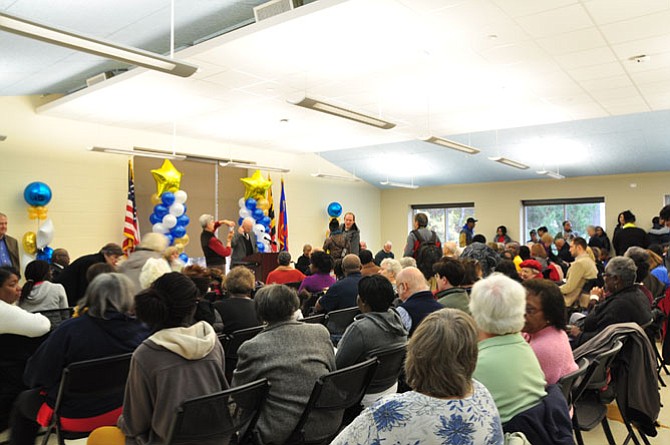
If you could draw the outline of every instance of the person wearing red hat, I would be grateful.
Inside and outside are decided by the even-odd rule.
[[[542,265],[537,261],[533,259],[527,259],[519,264],[520,269],[519,274],[523,281],[534,279],[543,279],[542,269]]]

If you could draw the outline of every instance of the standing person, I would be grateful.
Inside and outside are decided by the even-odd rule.
[[[602,245],[601,251],[605,252],[607,258],[611,257],[610,256],[612,244],[607,234],[604,229],[600,226],[596,226],[595,229],[596,236],[600,241]]]
[[[381,250],[377,252],[374,258],[374,261],[376,265],[380,266],[382,261],[387,258],[394,259],[394,254],[392,251],[392,245],[391,241],[387,241]]]
[[[323,250],[331,256],[335,260],[341,259],[346,255],[350,253],[351,249],[350,241],[340,228],[339,222],[333,217],[329,223],[329,230],[330,232],[328,238],[324,241]]]
[[[508,244],[512,241],[510,237],[507,235],[507,230],[506,226],[502,225],[497,227],[496,231],[496,235],[494,237],[494,241],[498,243],[504,244]]]
[[[622,217],[624,223],[621,229],[615,233],[612,242],[614,248],[617,256],[622,256],[629,247],[637,246],[646,249],[648,241],[646,232],[642,229],[635,226],[636,218],[632,211],[627,210],[622,213]]]
[[[466,224],[462,228],[459,234],[459,247],[464,248],[472,243],[472,239],[474,235],[474,230],[477,220],[471,217],[466,219]]]
[[[530,239],[528,243],[527,244],[529,247],[540,242],[540,240],[537,231],[534,229],[532,229],[529,233]]]
[[[561,237],[567,241],[565,242],[568,242],[572,240],[572,239],[580,236],[577,232],[572,229],[572,225],[571,221],[567,220],[566,220],[562,222],[562,224],[563,230],[556,235],[556,237]]]
[[[249,217],[245,217],[237,232],[232,238],[231,245],[232,249],[231,268],[244,262],[244,258],[258,252],[257,241],[256,235],[253,233],[253,229],[255,222],[254,218]]]
[[[215,221],[214,217],[208,214],[204,214],[199,217],[199,222],[203,230],[200,237],[201,245],[206,261],[207,267],[212,268],[217,268],[221,270],[225,270],[226,261],[226,257],[231,255],[231,241],[233,237],[233,232],[234,222],[226,220]],[[221,225],[225,225],[230,228],[225,245],[217,238],[215,232]]]
[[[410,256],[416,259],[417,268],[423,273],[426,280],[430,280],[433,275],[432,267],[442,256],[441,242],[436,232],[427,228],[428,222],[428,216],[424,213],[417,213],[414,218],[414,229],[408,235],[406,244],[404,249],[403,256]]]
[[[8,224],[8,217],[4,213],[0,213],[0,266],[10,266],[17,270],[20,270],[20,266],[18,244],[17,240],[7,234]]]
[[[159,277],[150,288],[135,296],[135,305],[138,318],[151,327],[154,333],[139,346],[132,356],[123,404],[123,414],[118,421],[119,427],[126,437],[126,443],[159,444],[165,443],[176,407],[185,400],[217,392],[229,388],[224,374],[225,366],[223,349],[212,327],[206,322],[202,321],[192,324],[199,291],[190,279],[179,273],[172,272]],[[221,441],[197,440],[198,444],[204,445],[217,443]]]
[[[86,275],[90,266],[99,263],[106,263],[115,268],[120,257],[124,255],[122,248],[118,244],[112,243],[108,243],[100,249],[98,253],[86,255],[78,258],[62,271],[58,278],[53,280],[53,282],[62,284],[67,294],[68,300],[68,306],[75,306],[77,303],[85,294],[89,283]]]
[[[64,287],[60,284],[50,282],[50,268],[47,262],[39,260],[31,261],[26,267],[25,272],[26,282],[23,287],[19,304],[20,307],[30,312],[35,312],[47,310],[68,308],[67,296]]]
[[[301,256],[297,260],[295,264],[295,268],[301,272],[306,276],[311,274],[310,269],[310,257],[312,250],[312,246],[309,244],[305,244],[303,247],[303,252]]]
[[[63,248],[58,248],[53,251],[50,267],[51,273],[51,279],[52,281],[57,278],[64,269],[66,267],[70,264],[70,259],[69,254],[67,250]]]
[[[348,252],[353,254],[358,255],[360,250],[360,231],[356,224],[355,219],[355,215],[351,212],[347,212],[344,216],[344,221],[340,228],[349,242],[350,247],[350,251]]]

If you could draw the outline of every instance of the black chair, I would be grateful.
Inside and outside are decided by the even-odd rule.
[[[222,343],[224,345],[225,363],[226,370],[225,370],[227,381],[232,381],[233,372],[237,364],[237,352],[241,344],[254,337],[263,330],[264,326],[261,325],[256,327],[248,328],[235,331],[232,333],[227,335]]]
[[[650,342],[653,349],[657,364],[656,369],[658,379],[661,386],[665,387],[666,385],[661,375],[661,371],[665,371],[666,375],[670,375],[670,372],[667,367],[663,356],[659,350],[656,341],[662,338],[662,326],[666,321],[666,317],[662,310],[655,306],[657,305],[658,299],[654,302],[654,307],[652,310],[652,320],[647,325],[642,326]]]
[[[47,445],[50,435],[56,433],[59,445],[64,445],[66,439],[70,440],[84,438],[91,432],[70,432],[62,430],[60,422],[60,408],[65,400],[118,397],[121,407],[132,353],[119,355],[73,363],[66,367],[63,371],[51,421],[42,440],[42,445]]]
[[[297,291],[299,288],[302,282],[303,281],[299,281],[295,282],[283,283],[287,286]]]
[[[71,318],[74,312],[74,307],[67,307],[69,308],[55,309],[41,311],[37,311],[37,313],[42,314],[50,320],[51,324],[51,330],[55,329],[64,321]]]
[[[325,325],[328,329],[331,335],[331,340],[336,347],[347,327],[353,322],[356,315],[360,314],[360,310],[357,306],[343,309],[331,311],[326,314]]]
[[[606,416],[607,412],[607,406],[600,398],[600,390],[608,384],[608,373],[612,363],[624,345],[621,341],[617,341],[611,350],[601,353],[590,363],[585,376],[581,383],[573,393],[573,425],[577,439],[579,445],[583,445],[581,431],[589,431],[601,424],[609,444],[616,445]]]
[[[318,324],[325,324],[325,320],[326,318],[325,314],[317,314],[307,317],[306,317],[299,321],[301,321],[305,323]]]
[[[223,443],[232,437],[236,439],[235,444],[251,443],[251,433],[258,419],[266,398],[270,385],[267,379],[262,379],[237,387],[184,401],[177,409],[171,424],[165,445],[192,444],[202,441],[210,441],[219,439]]]
[[[306,437],[305,426],[313,412],[324,412],[341,419],[345,410],[360,403],[379,363],[376,357],[363,362],[329,373],[318,378],[305,408],[296,426],[284,445],[305,444],[316,444],[329,443],[338,433],[339,428],[323,437],[313,438]]]
[[[371,382],[371,386],[384,385],[387,389],[397,382],[399,376],[403,368],[406,354],[406,343],[402,343],[393,346],[374,349],[368,352],[367,358],[377,358],[379,363]]]
[[[582,358],[578,363],[578,369],[560,378],[557,383],[560,385],[562,393],[570,407],[574,405],[575,400],[577,400],[581,394],[578,393],[578,389],[584,380],[590,378],[587,374],[594,371],[595,367],[589,368],[589,360],[586,358]],[[583,443],[581,432],[574,416],[573,417],[573,430],[579,444]]]

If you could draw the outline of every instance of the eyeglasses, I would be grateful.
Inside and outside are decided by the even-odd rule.
[[[542,312],[542,310],[541,308],[537,308],[530,306],[526,306],[526,314],[530,315],[534,315],[540,312]]]

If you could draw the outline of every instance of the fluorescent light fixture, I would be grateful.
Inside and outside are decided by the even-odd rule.
[[[256,164],[252,162],[246,162],[231,161],[227,162],[221,162],[218,164],[222,167],[232,167],[263,170],[286,173],[290,172],[290,169],[280,167],[266,166]]]
[[[481,152],[480,150],[470,146],[453,141],[446,139],[434,136],[427,136],[429,137],[420,138],[421,140],[455,150],[468,154],[473,155]]]
[[[333,174],[323,173],[319,172],[317,173],[311,173],[312,178],[313,177],[327,179],[331,179],[345,181],[358,182],[361,180],[360,179],[354,176],[349,176]]]
[[[525,170],[529,168],[529,166],[520,162],[512,160],[507,158],[501,157],[489,157],[488,159],[505,165],[519,169]]]
[[[402,183],[390,181],[386,180],[388,181],[379,181],[380,185],[395,187],[402,188],[414,189],[418,189],[420,187],[419,186],[412,183],[410,184],[406,183]]]
[[[72,32],[4,13],[0,13],[0,29],[16,34],[44,42],[84,52],[134,65],[183,77],[189,77],[198,70],[197,66],[165,57],[151,52]]]
[[[544,175],[555,179],[563,179],[566,177],[560,174],[560,173],[548,170],[540,170],[535,172],[540,175]]]
[[[292,104],[344,118],[383,129],[390,129],[396,126],[394,125],[396,124],[364,114],[360,113],[337,106],[306,97],[305,95],[296,99],[288,99],[287,101]]]
[[[163,159],[176,160],[186,160],[187,156],[182,154],[176,154],[169,152],[157,151],[159,150],[137,149],[127,150],[123,149],[100,147],[90,147],[89,151],[135,156]]]

